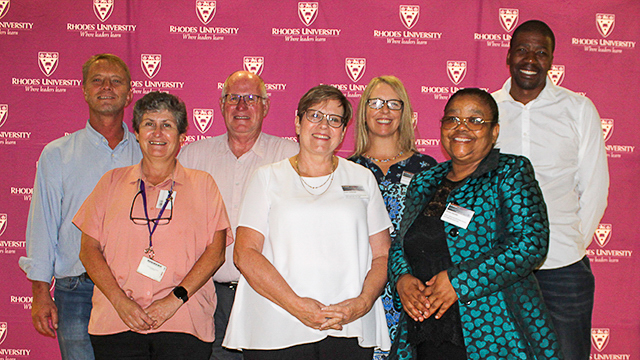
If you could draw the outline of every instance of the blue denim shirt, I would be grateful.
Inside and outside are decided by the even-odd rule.
[[[139,145],[134,136],[123,123],[125,133],[123,139],[113,150],[109,147],[107,139],[90,126],[88,121],[86,127],[69,135],[51,142],[44,148],[39,159],[29,213],[26,232],[26,246],[27,256],[19,258],[19,265],[26,273],[29,280],[50,282],[52,277],[61,278],[81,275],[85,270],[79,258],[81,232],[72,223],[72,218],[103,175],[109,170],[138,163],[142,157]]]

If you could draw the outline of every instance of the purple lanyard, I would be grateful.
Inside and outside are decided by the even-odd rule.
[[[145,186],[144,181],[140,178],[140,190],[143,202],[145,216],[149,232],[149,248],[145,252],[150,254],[150,258],[153,259],[153,255],[152,236],[158,226],[158,222],[172,197],[173,189],[174,182],[172,182],[171,188],[168,192],[167,197],[158,215],[157,219],[153,220],[149,218],[147,207],[147,200]],[[153,222],[154,224],[153,228],[151,227],[150,222]]]

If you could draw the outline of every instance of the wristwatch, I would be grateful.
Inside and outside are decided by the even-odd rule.
[[[174,288],[173,293],[178,299],[182,300],[183,303],[186,303],[188,300],[189,299],[187,290],[182,286],[178,286]]]

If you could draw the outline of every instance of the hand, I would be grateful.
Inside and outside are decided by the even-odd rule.
[[[308,298],[300,298],[291,314],[300,320],[305,325],[312,328],[320,330],[335,329],[340,331],[343,327],[337,324],[344,316],[342,313],[333,311],[323,311],[322,309],[326,307],[325,305],[314,299]],[[326,323],[335,318],[340,318],[331,325],[326,325]]]
[[[426,318],[424,314],[428,313],[428,308],[426,295],[424,293],[426,286],[417,278],[410,274],[403,274],[398,280],[396,286],[403,308],[408,315],[415,321],[422,322]]]
[[[112,303],[119,316],[128,327],[134,331],[139,332],[150,330],[155,326],[155,322],[135,301],[123,295],[119,301]]]
[[[49,292],[49,284],[45,282],[33,281],[32,287],[33,295],[31,313],[34,328],[41,334],[55,339],[58,326],[58,310]]]
[[[155,322],[152,328],[157,329],[166,321],[172,317],[175,313],[183,304],[182,300],[177,298],[172,292],[165,297],[157,300],[153,302],[150,306],[145,309],[150,318]]]
[[[425,319],[434,314],[436,319],[440,319],[449,308],[452,305],[459,299],[448,277],[447,271],[443,270],[432,278],[426,283],[427,287],[426,291],[423,293],[427,296],[428,308]]]
[[[348,299],[339,303],[322,308],[324,312],[336,313],[321,326],[321,330],[331,328],[335,325],[339,325],[341,327],[337,330],[342,330],[342,325],[345,325],[354,321],[365,315],[371,308],[374,304],[368,304],[362,297],[355,297],[357,298]]]

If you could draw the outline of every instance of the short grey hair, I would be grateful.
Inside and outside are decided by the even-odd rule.
[[[144,115],[149,112],[157,112],[167,110],[173,115],[176,121],[179,134],[183,134],[186,133],[188,125],[187,115],[185,103],[176,96],[168,93],[155,91],[146,94],[134,104],[132,125],[136,133],[139,133],[140,124]]]

